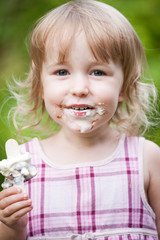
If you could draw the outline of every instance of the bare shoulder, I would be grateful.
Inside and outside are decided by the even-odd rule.
[[[149,198],[148,194],[149,190],[149,189],[151,182],[155,176],[159,176],[160,174],[160,150],[159,146],[154,143],[154,142],[147,140],[145,140],[144,145],[144,189],[145,187],[146,196]]]
[[[153,142],[148,140],[145,140],[144,147],[144,177],[145,189],[146,193],[147,193],[149,189],[148,189],[152,182],[156,180],[157,178],[157,182],[160,175],[160,147]],[[159,180],[160,182],[160,179]]]
[[[153,142],[148,140],[145,140],[144,147],[144,158],[145,164],[148,169],[149,173],[151,174],[153,170],[155,171],[159,171],[160,174],[160,147]]]
[[[149,203],[151,206],[156,215],[157,225],[158,231],[160,235],[160,203],[159,205],[160,197],[160,147],[154,143],[150,141],[146,140],[144,146],[144,177],[147,176],[147,187],[146,192],[148,199]]]

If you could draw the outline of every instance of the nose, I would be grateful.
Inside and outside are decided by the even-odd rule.
[[[70,91],[73,96],[83,97],[88,95],[89,91],[89,82],[88,77],[83,75],[84,74],[78,74],[74,76],[73,75],[72,79]]]

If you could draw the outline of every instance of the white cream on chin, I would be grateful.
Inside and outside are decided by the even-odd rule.
[[[87,109],[88,110],[78,111],[71,109],[64,109],[64,114],[71,119],[71,124],[73,129],[80,131],[82,133],[86,132],[92,128],[92,119],[95,114],[95,110]]]
[[[90,121],[81,122],[81,125],[80,132],[83,133],[93,128],[94,128],[95,124],[98,120],[99,119],[93,119],[90,123]],[[105,108],[101,106],[96,106],[95,110],[95,114],[96,113],[101,116],[105,113]],[[99,103],[98,105],[104,105],[103,103]]]
[[[80,127],[80,132],[83,133],[91,129],[92,127],[92,123],[88,122],[82,122],[79,127]]]

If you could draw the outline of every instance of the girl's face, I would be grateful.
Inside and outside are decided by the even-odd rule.
[[[43,92],[42,96],[44,100],[46,109],[51,118],[62,126],[62,129],[66,128],[71,131],[79,133],[87,133],[99,128],[99,129],[103,129],[104,125],[109,128],[109,122],[113,116],[117,108],[118,102],[123,100],[123,96],[121,92],[123,81],[123,73],[121,65],[112,61],[105,63],[97,61],[92,54],[88,46],[87,41],[83,32],[79,33],[81,34],[75,36],[75,39],[71,46],[70,52],[65,62],[58,62],[58,52],[53,54],[49,53],[42,67],[42,80]]]

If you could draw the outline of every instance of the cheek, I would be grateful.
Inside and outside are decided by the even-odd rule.
[[[99,109],[101,110],[99,111],[103,113],[101,116],[98,117],[105,118],[112,118],[112,117],[115,113],[117,109],[119,101],[119,95],[116,93],[112,91],[106,93],[102,92],[100,99],[99,97],[99,101],[98,105],[102,107]]]
[[[52,92],[50,88],[49,90],[46,89],[43,94],[43,98],[46,110],[51,118],[55,120],[58,118],[60,118],[61,114],[61,109],[56,106],[60,105],[60,99],[57,94],[56,95],[53,91]]]
[[[47,112],[51,119],[58,123],[60,123],[63,116],[63,112],[61,108],[57,106],[59,105],[55,104],[52,104],[51,102],[51,104],[47,102],[46,104],[45,102],[45,107]]]
[[[99,98],[100,102],[102,102],[107,105],[115,105],[117,104],[119,100],[118,101],[119,96],[118,93],[112,90],[104,91],[105,90],[101,91],[100,97]]]
[[[43,89],[43,98],[46,105],[52,104],[55,105],[53,104],[58,104],[61,98],[61,94],[62,95],[58,88],[52,84],[47,85],[46,83],[46,85]]]

